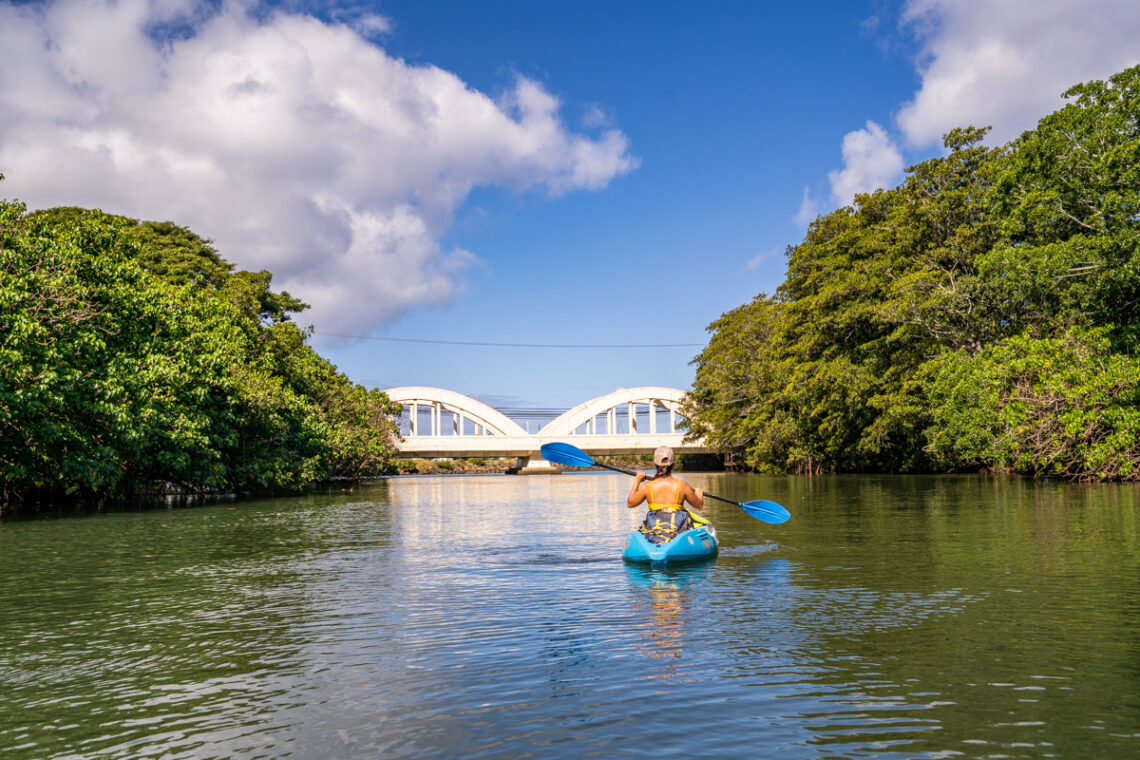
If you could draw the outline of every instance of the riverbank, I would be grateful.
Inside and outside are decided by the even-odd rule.
[[[516,466],[517,458],[506,458],[484,459],[480,458],[435,460],[431,459],[397,459],[395,463],[395,470],[394,475],[432,475],[455,474],[504,474]]]

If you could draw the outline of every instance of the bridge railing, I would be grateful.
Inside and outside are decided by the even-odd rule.
[[[636,435],[640,433],[685,433],[688,428],[687,419],[665,405],[649,404],[630,404],[616,406],[582,421],[574,428],[565,427],[557,434],[565,436],[600,435]],[[404,404],[400,422],[400,430],[403,435],[420,437],[433,436],[489,436],[497,434],[479,419],[467,413],[449,408],[441,404],[423,401]],[[526,435],[555,434],[554,430],[548,429],[552,419],[532,430],[529,419],[518,423]]]

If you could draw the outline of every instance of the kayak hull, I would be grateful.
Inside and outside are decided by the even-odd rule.
[[[655,544],[647,540],[639,530],[633,530],[630,534],[622,558],[628,562],[648,564],[672,564],[706,559],[716,555],[718,548],[715,530],[710,524],[685,531],[666,543]]]

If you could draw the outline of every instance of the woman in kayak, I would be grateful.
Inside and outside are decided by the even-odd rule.
[[[663,543],[670,540],[678,534],[692,527],[692,518],[683,506],[686,502],[693,508],[700,510],[704,503],[702,489],[694,489],[682,480],[672,477],[671,473],[675,460],[671,447],[661,446],[654,451],[655,477],[647,482],[645,472],[638,471],[627,500],[627,507],[634,508],[647,501],[649,511],[641,530],[652,543]]]

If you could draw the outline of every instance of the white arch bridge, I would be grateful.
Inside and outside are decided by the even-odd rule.
[[[685,442],[686,421],[678,411],[685,394],[680,390],[663,387],[622,388],[579,405],[563,413],[533,434],[501,412],[469,396],[439,388],[412,386],[386,389],[387,397],[404,407],[404,438],[397,446],[400,457],[518,457],[520,471],[536,471],[551,467],[540,455],[540,445],[554,441],[567,441],[594,455],[619,455],[647,453],[662,445],[670,446],[678,453],[702,453],[708,451],[702,440]]]

